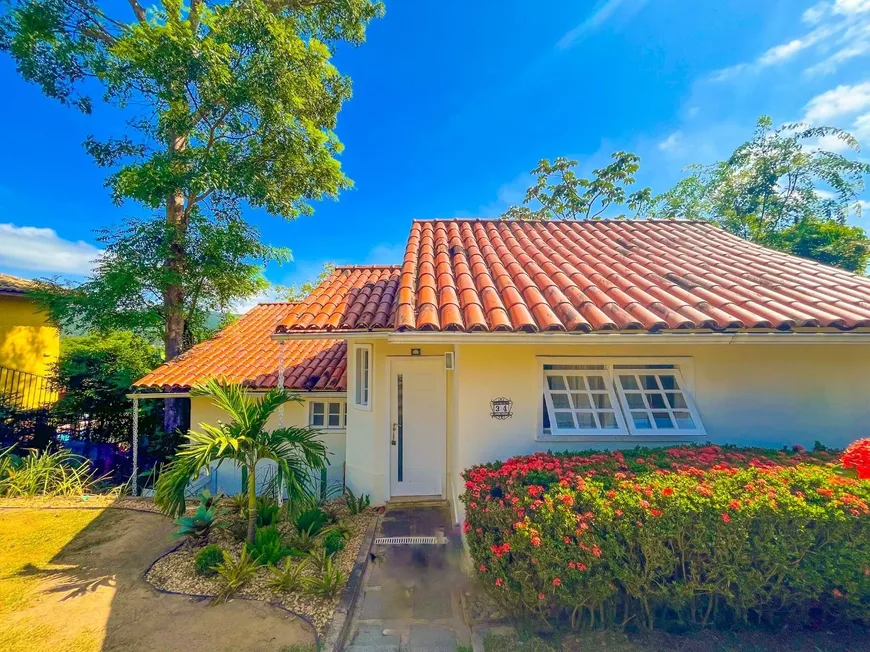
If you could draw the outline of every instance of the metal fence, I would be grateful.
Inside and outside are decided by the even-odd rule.
[[[54,389],[49,378],[12,368],[0,366],[0,396],[7,402],[26,409],[38,409],[49,405],[57,399],[57,393]]]

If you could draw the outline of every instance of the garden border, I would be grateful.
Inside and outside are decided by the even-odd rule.
[[[333,613],[332,617],[324,635],[324,651],[341,652],[346,641],[351,623],[353,611],[360,593],[363,578],[367,569],[370,554],[381,513],[377,511],[369,524],[352,571],[342,593],[339,603]]]

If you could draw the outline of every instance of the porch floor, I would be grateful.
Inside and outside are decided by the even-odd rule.
[[[377,545],[372,549],[375,557],[369,565],[363,584],[363,593],[357,604],[351,625],[348,650],[352,652],[388,652],[403,649],[437,652],[455,652],[458,645],[470,645],[471,632],[463,620],[460,596],[467,587],[467,578],[461,567],[462,547],[459,533],[451,524],[448,505],[416,505],[404,503],[388,506],[378,528],[377,537],[433,537],[446,543],[431,545]]]

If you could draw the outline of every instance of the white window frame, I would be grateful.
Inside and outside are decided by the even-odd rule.
[[[370,411],[372,404],[373,378],[373,348],[371,344],[355,344],[353,347],[353,377],[354,381],[353,394],[353,407],[360,409]],[[360,357],[364,352],[368,364],[367,369],[360,368]],[[365,383],[366,396],[361,396],[361,391],[363,388],[363,379]]]
[[[696,406],[694,386],[694,360],[690,357],[622,357],[618,356],[600,357],[569,357],[537,356],[536,361],[539,380],[539,407],[537,440],[549,442],[584,441],[691,441],[707,435]],[[597,371],[599,375],[606,374],[613,394],[610,401],[616,400],[617,418],[620,428],[616,429],[577,430],[557,432],[553,427],[544,431],[544,411],[548,406],[552,413],[544,365],[601,365],[605,369]],[[696,426],[694,430],[682,429],[638,429],[634,427],[624,390],[616,377],[620,373],[630,372],[633,366],[635,373],[674,373],[685,398],[688,410]],[[672,365],[674,369],[643,369],[642,365]],[[595,374],[596,370],[577,370],[581,374],[586,373]],[[626,369],[615,369],[617,365]]]
[[[311,400],[308,401],[308,415],[309,426],[318,430],[339,431],[346,430],[347,414],[347,404],[345,400],[324,398],[323,399]],[[330,405],[339,404],[339,426],[329,426],[329,413]],[[322,405],[324,422],[323,425],[314,425],[314,405]]]
[[[550,435],[556,438],[581,435],[617,436],[628,434],[627,425],[618,404],[618,398],[614,390],[614,383],[610,371],[605,367],[601,369],[555,370],[544,370],[542,364],[544,398],[550,415]],[[549,387],[548,377],[562,377],[566,375],[584,377],[584,384],[588,387],[588,376],[604,377],[605,389],[595,392],[605,391],[611,405],[610,409],[605,408],[604,411],[614,412],[617,428],[583,428],[563,429],[555,427],[555,410],[552,393]],[[574,408],[572,394],[588,394],[590,390],[571,390],[566,387],[564,393],[568,395],[572,406],[571,413],[591,414],[598,423],[598,417],[593,415],[603,410],[592,408]],[[573,365],[578,363],[563,363],[556,363]],[[590,363],[581,363],[588,366]],[[570,410],[561,410],[567,412]]]

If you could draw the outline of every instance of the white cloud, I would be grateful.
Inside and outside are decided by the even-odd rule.
[[[714,72],[709,76],[712,81],[723,82],[750,74],[756,74],[770,67],[784,64],[800,56],[811,61],[805,62],[805,74],[812,76],[834,73],[844,62],[870,54],[870,0],[838,0],[834,2],[821,2],[807,9],[802,16],[802,21],[810,28],[806,32],[768,49],[753,61],[740,63]]]
[[[862,212],[870,210],[870,201],[864,200],[857,200],[853,206],[858,208]]]
[[[835,197],[835,193],[827,190],[819,189],[814,189],[814,193],[819,199],[824,200],[832,199]]]
[[[658,150],[665,152],[672,152],[678,149],[682,142],[682,132],[678,130],[672,133],[665,139],[658,143]]]
[[[852,149],[848,143],[841,139],[833,135],[827,135],[816,139],[815,147],[824,151],[836,153],[843,153]]]
[[[629,9],[633,15],[647,0],[607,0],[602,3],[581,23],[563,35],[556,45],[557,49],[566,49],[571,47],[588,33],[598,29],[613,16],[622,5],[627,4],[631,5]]]
[[[853,136],[861,142],[866,142],[870,145],[870,113],[860,115],[855,121],[851,130]]]
[[[870,81],[855,85],[842,85],[818,95],[810,100],[805,107],[804,121],[813,124],[828,122],[835,118],[856,114],[870,107]]]
[[[96,261],[101,255],[101,250],[83,241],[71,241],[60,238],[54,229],[29,226],[19,226],[9,223],[1,223],[0,228],[0,265],[9,268],[29,270],[51,274],[86,275],[91,272]]]

